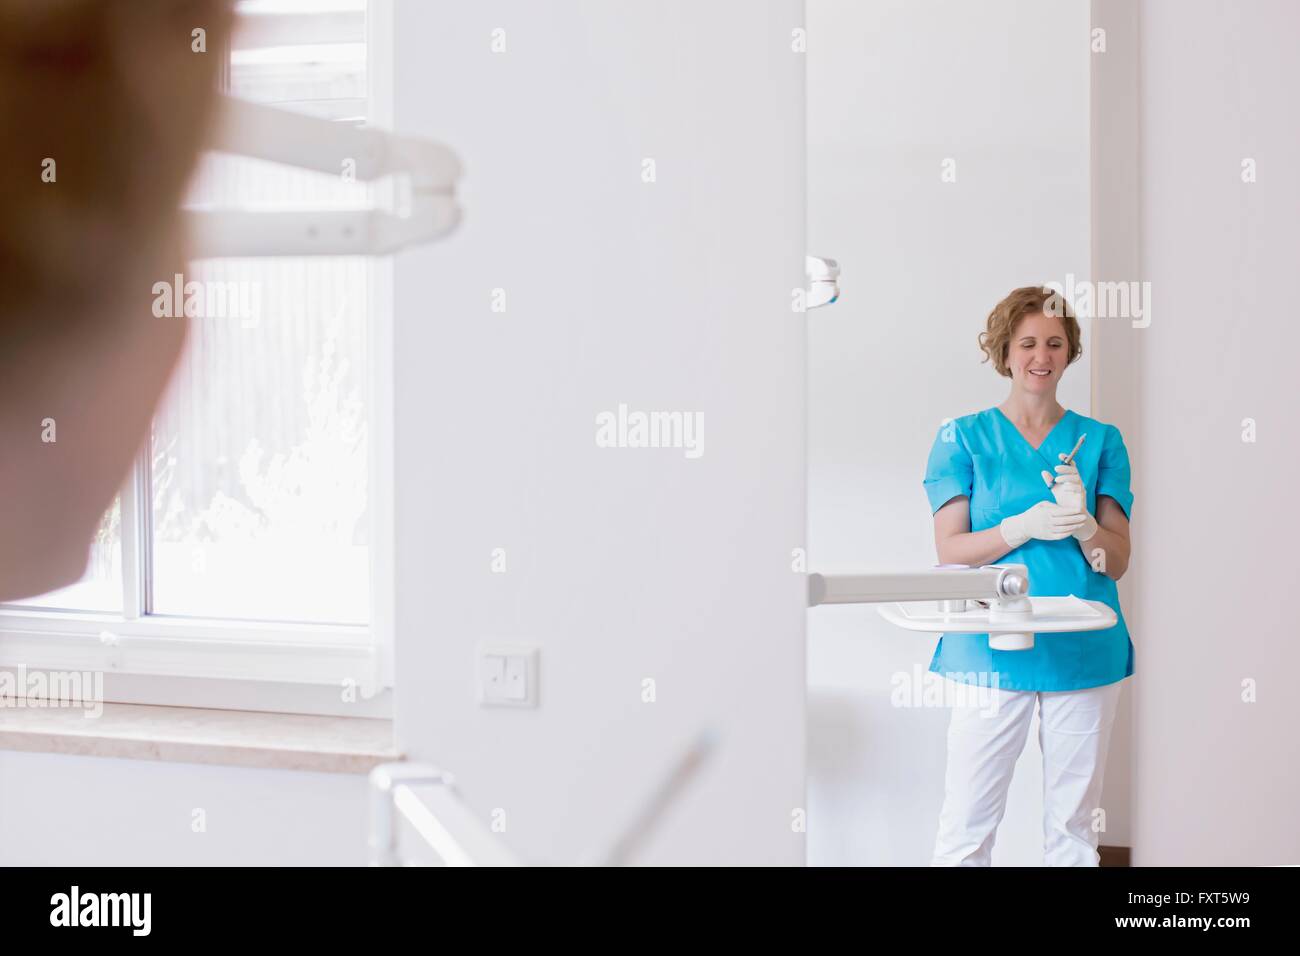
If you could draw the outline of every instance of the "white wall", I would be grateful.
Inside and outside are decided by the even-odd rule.
[[[610,837],[663,767],[698,728],[716,727],[722,748],[639,863],[802,864],[805,838],[790,823],[804,801],[804,581],[791,570],[791,551],[804,545],[805,318],[790,312],[791,290],[801,285],[804,250],[804,57],[790,50],[791,30],[802,24],[802,2],[680,2],[406,3],[397,8],[397,122],[403,129],[447,141],[465,158],[467,221],[452,241],[403,257],[396,270],[397,538],[397,721],[400,746],[455,773],[470,804],[484,815],[504,810],[505,840],[528,860],[566,862]],[[536,710],[483,710],[474,699],[475,646],[487,638],[541,645],[541,707]],[[703,413],[705,455],[692,461],[677,449],[601,449],[595,445],[595,416],[621,403],[635,408]],[[640,180],[645,156],[657,162],[657,183]],[[505,29],[506,53],[490,52],[493,28]],[[506,290],[506,313],[490,310],[495,288]],[[496,548],[505,549],[507,573],[491,571]],[[646,678],[657,681],[656,703],[641,700]]]
[[[367,785],[365,775],[251,769],[112,758],[0,751],[0,866],[206,866],[365,865],[367,861]],[[206,831],[194,832],[195,810],[202,810]]]
[[[1136,865],[1300,865],[1300,753],[1294,676],[1300,669],[1300,644],[1289,599],[1295,590],[1294,547],[1300,525],[1289,505],[1300,464],[1294,367],[1300,344],[1291,288],[1300,256],[1300,127],[1294,117],[1300,70],[1295,54],[1300,8],[1287,0],[1256,0],[1242,4],[1148,0],[1141,6],[1141,277],[1152,284],[1152,324],[1142,332],[1137,385],[1144,435],[1133,467],[1145,543],[1139,611],[1143,642],[1136,659],[1144,674],[1137,704],[1134,858]],[[1242,182],[1242,159],[1256,159],[1257,183]],[[1242,702],[1242,681],[1257,682],[1256,703]],[[1256,421],[1257,441],[1242,442],[1243,419]]]
[[[811,316],[809,331],[809,523],[810,567],[921,568],[935,563],[932,521],[920,481],[939,422],[998,404],[1009,384],[983,363],[976,339],[992,306],[1013,287],[1089,274],[1089,8],[1086,0],[1046,4],[1032,0],[966,3],[907,0],[809,0],[809,251],[839,259],[844,272],[842,300]],[[891,707],[891,678],[927,668],[938,636],[909,634],[885,624],[872,606],[819,608],[809,615],[809,863],[817,864],[923,865],[929,862],[943,795],[947,710]],[[1017,771],[994,855],[995,864],[1041,865],[1041,765],[1034,728]],[[1058,397],[1063,405],[1088,414],[1090,338],[1085,328],[1084,358],[1067,372]],[[941,162],[956,159],[956,183],[941,182]]]
[[[1128,283],[1140,275],[1139,240],[1139,122],[1138,109],[1139,5],[1129,0],[1091,0],[1093,29],[1105,31],[1105,49],[1095,48],[1090,58],[1091,257],[1093,282]],[[1138,598],[1150,543],[1145,532],[1145,500],[1136,499],[1130,529],[1133,552],[1128,570],[1118,583],[1118,594],[1135,647],[1135,671],[1120,699],[1108,753],[1102,804],[1107,813],[1101,845],[1132,847],[1134,723],[1132,714],[1146,671],[1143,655],[1145,629]],[[1144,332],[1129,319],[1095,319],[1092,329],[1092,417],[1118,426],[1132,455],[1145,444],[1136,386],[1139,350]]]

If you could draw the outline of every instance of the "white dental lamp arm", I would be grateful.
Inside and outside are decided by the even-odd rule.
[[[210,145],[217,150],[337,175],[342,172],[345,160],[354,162],[356,179],[367,181],[398,173],[410,174],[415,188],[450,193],[462,170],[454,153],[439,144],[401,136],[373,128],[356,127],[225,96]]]
[[[214,150],[337,175],[349,171],[361,182],[392,176],[405,181],[404,202],[397,214],[375,209],[260,211],[248,209],[185,209],[193,258],[261,256],[360,255],[387,254],[409,245],[434,241],[450,233],[461,220],[455,196],[455,185],[462,172],[458,158],[448,147],[375,129],[354,127],[223,96],[220,111],[209,145]]]
[[[1103,602],[1078,598],[1073,595],[1029,597],[1029,571],[1024,564],[1006,564],[973,568],[947,567],[907,572],[808,574],[808,606],[830,604],[880,604],[879,614],[893,624],[914,631],[987,634],[990,648],[997,650],[1032,650],[1036,633],[1086,632],[1103,630],[1117,624],[1117,613]],[[965,610],[965,600],[985,601],[988,606]],[[918,607],[918,602],[938,602],[938,608]],[[951,608],[947,602],[958,602],[957,608]]]
[[[831,304],[837,301],[840,293],[838,281],[840,273],[840,269],[836,260],[806,255],[805,260],[805,271],[808,282],[806,308],[811,309]]]
[[[1027,566],[1014,564],[952,569],[948,568],[897,572],[808,574],[809,605],[934,601],[966,599],[1001,600],[1027,595],[1029,586]]]

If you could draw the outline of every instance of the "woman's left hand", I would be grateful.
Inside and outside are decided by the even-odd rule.
[[[1085,516],[1085,523],[1073,533],[1074,537],[1082,542],[1088,540],[1096,534],[1098,522],[1086,509],[1086,492],[1077,468],[1073,463],[1065,464],[1066,455],[1062,453],[1058,456],[1063,463],[1055,467],[1057,474],[1054,479],[1048,471],[1042,471],[1041,475],[1051,491],[1057,503]]]

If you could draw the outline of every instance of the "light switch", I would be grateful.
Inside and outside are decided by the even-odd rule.
[[[485,692],[490,696],[504,696],[506,665],[506,658],[495,654],[483,656],[483,684]]]
[[[536,707],[538,698],[538,647],[527,645],[485,643],[478,646],[478,700],[486,706]]]
[[[514,654],[504,657],[504,696],[511,700],[522,701],[527,698],[527,679],[528,675],[527,660],[525,655]]]

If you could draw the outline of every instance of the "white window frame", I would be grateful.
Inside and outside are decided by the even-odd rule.
[[[370,547],[370,621],[369,625],[316,624],[193,618],[152,614],[148,573],[152,538],[151,449],[147,441],[121,491],[123,613],[115,614],[0,605],[0,667],[103,673],[105,701],[380,717],[392,717],[394,581],[392,333],[392,260],[384,257],[373,260],[369,293],[369,372],[368,415]],[[366,21],[369,123],[391,129],[393,118],[393,0],[369,0]]]

